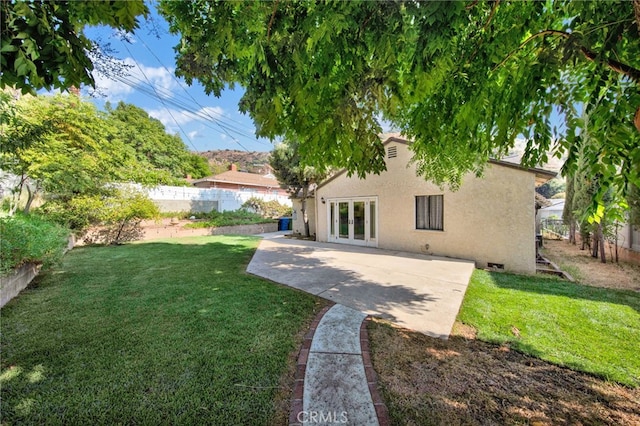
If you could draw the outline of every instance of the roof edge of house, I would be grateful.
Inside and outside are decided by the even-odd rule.
[[[507,162],[502,160],[494,159],[489,159],[489,163],[497,165],[516,169],[527,172],[534,173],[536,176],[536,181],[545,182],[557,176],[558,173],[540,168],[536,168],[526,167],[519,164]],[[412,142],[407,139],[397,135],[392,135],[383,140],[383,146],[393,142],[400,143],[406,145],[410,145]],[[328,179],[318,185],[316,189],[319,189],[347,172],[345,167]]]
[[[559,174],[556,172],[540,168],[532,167],[528,167],[515,163],[508,162],[503,160],[495,159],[489,159],[489,163],[511,168],[518,169],[524,171],[530,172],[535,174],[537,178],[542,179],[549,180],[557,176]]]

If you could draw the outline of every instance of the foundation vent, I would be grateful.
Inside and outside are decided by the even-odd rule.
[[[493,263],[489,262],[487,265],[489,270],[495,270],[504,271],[504,264],[497,263]]]

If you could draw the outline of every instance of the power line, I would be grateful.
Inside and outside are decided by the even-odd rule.
[[[182,132],[190,144],[194,149],[194,151],[198,151],[188,135],[172,114],[171,110],[165,105],[163,98],[159,96],[154,86],[153,86],[142,68],[134,58],[128,46],[124,43],[123,43],[125,47],[133,59],[141,73],[149,85],[154,91],[160,101],[167,110],[167,111],[178,127]]]
[[[133,35],[140,41],[147,50],[157,61],[169,75],[171,75],[174,80],[193,102],[200,107],[204,108],[182,84],[176,77],[174,73],[171,72],[151,49],[141,37],[134,33]],[[242,123],[227,117],[227,120],[233,122],[237,124],[242,125]],[[217,121],[217,118],[211,117],[212,120]]]
[[[219,127],[223,127],[228,130],[239,135],[254,140],[253,136],[231,125],[219,121],[213,116],[205,112],[208,107],[201,106],[201,110],[195,110],[184,97],[179,96],[168,90],[161,87],[154,87],[155,90],[165,101],[190,113],[201,119],[212,121]],[[115,79],[139,91],[149,90],[145,89],[146,83],[142,80],[130,74],[126,77],[122,76],[111,76]],[[156,98],[155,93],[152,93],[152,97]]]
[[[182,109],[182,112],[196,118],[206,120],[202,124],[210,129],[218,131],[218,129],[209,124],[208,115],[205,115],[198,111],[195,111],[171,99],[164,99],[165,109],[167,104]],[[113,76],[114,79],[122,83],[155,100],[159,99],[157,92],[148,88],[139,86],[136,82],[122,76]],[[240,145],[244,149],[248,151],[235,137],[233,141]],[[222,124],[216,123],[218,127],[222,127]],[[172,114],[173,121],[177,121],[173,115]],[[235,130],[229,129],[231,131]]]
[[[137,85],[133,82],[123,77],[117,79],[137,90],[145,92],[149,96],[159,100],[163,105],[171,117],[192,145],[193,145],[189,137],[179,124],[165,103],[170,103],[175,106],[182,109],[186,114],[212,122],[223,132],[243,149],[248,152],[249,150],[235,137],[230,133],[232,132],[244,137],[251,138],[248,134],[221,120],[208,113],[207,108],[200,104],[186,89],[181,83],[141,38],[137,37],[148,51],[152,54],[165,71],[170,75],[178,85],[196,105],[201,109],[197,111],[193,110],[192,106],[179,99],[174,101],[173,98],[181,98],[174,93],[162,88],[156,88],[151,82],[146,75],[123,39],[121,41],[145,78],[146,82],[152,89],[153,93]],[[131,79],[136,80],[135,76],[129,75]],[[164,91],[165,96],[160,95],[160,92]],[[263,144],[265,143],[257,139],[255,140]],[[241,123],[228,119],[230,121],[241,124]],[[144,84],[142,80],[137,80]]]

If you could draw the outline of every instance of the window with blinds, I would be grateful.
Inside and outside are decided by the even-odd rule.
[[[428,196],[416,196],[416,229],[433,230],[443,230],[443,195],[432,195]]]

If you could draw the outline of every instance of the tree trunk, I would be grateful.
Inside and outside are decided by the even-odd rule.
[[[577,243],[576,238],[576,226],[575,221],[572,220],[570,223],[569,228],[569,242],[574,245],[578,244]]]
[[[615,241],[616,247],[615,246],[616,254],[616,263],[618,263],[618,224],[616,221],[616,237]]]
[[[582,241],[580,250],[586,250],[587,248],[591,249],[590,234],[589,232],[585,231],[582,228],[586,225],[582,225],[580,230],[581,240]]]
[[[23,210],[24,214],[29,214],[32,203],[34,201],[35,195],[35,191],[32,191],[28,184],[26,184],[27,194],[28,192],[28,198],[25,206]]]
[[[600,252],[600,258],[602,263],[606,263],[606,255],[604,243],[604,236],[602,228],[602,223],[598,224],[598,236]]]
[[[122,232],[128,221],[128,219],[124,219],[120,225],[119,227],[116,235],[114,241],[113,241],[110,243],[116,245],[120,243],[120,239]]]
[[[599,249],[599,245],[600,241],[598,233],[598,228],[596,228],[593,233],[592,244],[593,242],[593,244],[591,248],[591,255],[592,257],[597,259],[598,257]]]

